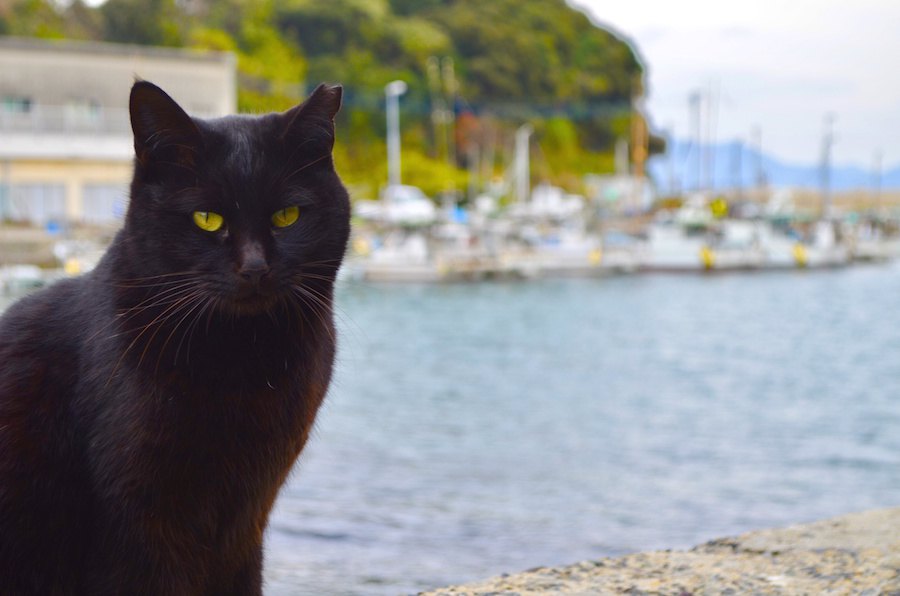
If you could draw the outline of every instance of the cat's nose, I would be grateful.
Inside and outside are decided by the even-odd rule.
[[[270,268],[265,257],[265,253],[263,247],[258,243],[254,242],[250,242],[241,247],[240,254],[239,264],[237,272],[241,279],[245,282],[258,285],[263,278],[269,273]]]
[[[243,281],[257,285],[259,284],[262,279],[268,275],[270,269],[265,261],[256,261],[246,264],[237,271]]]

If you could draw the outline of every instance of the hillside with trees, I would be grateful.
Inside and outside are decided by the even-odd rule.
[[[248,112],[283,110],[297,102],[319,81],[341,82],[345,87],[345,105],[339,120],[338,166],[357,196],[374,197],[386,180],[384,85],[393,80],[404,80],[410,89],[401,99],[404,181],[417,185],[433,196],[445,191],[462,192],[501,179],[511,160],[513,131],[527,121],[533,126],[532,175],[535,181],[547,180],[579,192],[583,173],[611,171],[616,138],[629,138],[633,117],[632,98],[642,95],[642,66],[630,46],[559,0],[282,0],[109,0],[94,8],[79,0],[63,3],[50,0],[0,0],[0,34],[108,41],[235,52],[238,58],[240,110]]]

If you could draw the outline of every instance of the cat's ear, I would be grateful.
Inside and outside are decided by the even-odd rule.
[[[304,145],[310,150],[303,152],[308,154],[317,150],[321,153],[330,154],[334,144],[334,119],[341,106],[342,94],[342,87],[338,85],[328,85],[323,83],[317,86],[311,95],[301,104],[284,113],[287,124],[281,138],[288,144]]]
[[[156,85],[146,81],[136,81],[131,90],[129,105],[131,124],[134,135],[134,146],[137,159],[141,165],[148,165],[153,162],[165,162],[190,167],[195,165],[196,155],[200,147],[202,140],[199,130],[194,122],[172,98]]]

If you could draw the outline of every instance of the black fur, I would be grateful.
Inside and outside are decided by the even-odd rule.
[[[260,594],[263,534],[274,498],[306,441],[330,379],[335,350],[332,310],[333,284],[349,235],[349,199],[332,166],[333,119],[340,105],[341,87],[319,86],[307,101],[287,112],[256,117],[236,116],[207,121],[190,118],[162,90],[145,81],[133,86],[130,105],[136,155],[130,205],[124,226],[96,269],[82,277],[60,282],[13,305],[0,320],[0,593],[16,595]],[[191,219],[196,210],[223,214],[226,224],[217,232],[202,231]],[[300,219],[288,228],[273,227],[271,214],[290,205],[300,207]]]

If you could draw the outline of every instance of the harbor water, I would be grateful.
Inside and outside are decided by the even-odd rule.
[[[341,347],[335,379],[313,437],[277,503],[267,535],[266,594],[402,594],[544,565],[556,565],[640,550],[685,547],[745,530],[809,521],[848,512],[900,504],[900,265],[883,265],[823,271],[713,275],[648,275],[596,279],[445,285],[366,285],[349,282],[337,292]]]
[[[400,594],[531,568],[648,549],[688,547],[716,537],[900,503],[900,266],[890,265],[822,271],[701,276],[637,276],[601,279],[421,286],[348,286],[338,294],[342,346],[336,378],[313,438],[276,506],[268,536],[267,573],[269,594]]]

